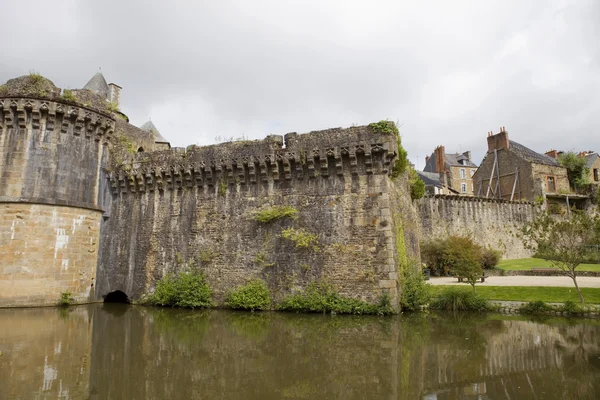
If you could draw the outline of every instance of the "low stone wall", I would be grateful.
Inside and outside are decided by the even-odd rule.
[[[70,292],[77,303],[89,301],[90,292],[93,286],[96,270],[99,241],[100,221],[103,213],[98,211],[68,207],[23,203],[0,203],[0,307],[48,305],[56,305],[63,292]]]
[[[522,241],[516,236],[524,224],[533,220],[536,206],[530,203],[516,202],[464,196],[436,195],[423,198],[418,201],[418,205],[421,224],[421,240],[433,240],[447,237],[451,235],[470,236],[480,245],[493,248],[501,251],[503,258],[508,259],[528,258],[532,256],[531,251],[524,248]]]

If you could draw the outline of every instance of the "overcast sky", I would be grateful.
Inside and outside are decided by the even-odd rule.
[[[175,146],[215,143],[215,138],[261,138],[269,134],[298,133],[388,119],[401,122],[402,139],[412,161],[422,168],[424,156],[443,144],[448,152],[472,150],[477,164],[486,150],[486,133],[505,125],[511,139],[542,153],[550,148],[600,151],[600,0],[462,1],[269,1],[186,1],[122,0],[118,1],[38,0],[19,1],[1,0],[3,38],[0,42],[0,82],[36,70],[62,88],[80,88],[101,67],[107,81],[122,85],[121,108],[138,127],[150,117],[160,131]]]

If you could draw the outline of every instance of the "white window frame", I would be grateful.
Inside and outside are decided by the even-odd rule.
[[[460,178],[462,179],[466,179],[466,169],[462,168],[459,171]]]
[[[461,193],[467,193],[467,183],[463,182],[461,184]]]

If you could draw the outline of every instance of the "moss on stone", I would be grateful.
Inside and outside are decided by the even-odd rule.
[[[261,210],[256,213],[254,217],[255,220],[261,223],[268,223],[278,219],[288,218],[293,219],[297,219],[298,210],[293,207],[289,206],[275,206],[267,209]]]

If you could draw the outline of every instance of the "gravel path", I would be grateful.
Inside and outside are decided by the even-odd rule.
[[[556,287],[574,287],[573,282],[570,278],[563,276],[492,276],[487,278],[484,283],[478,282],[476,286],[533,286]],[[600,288],[600,277],[577,277],[578,286],[589,288]],[[434,285],[465,285],[465,283],[459,283],[456,277],[432,277],[428,282]]]

